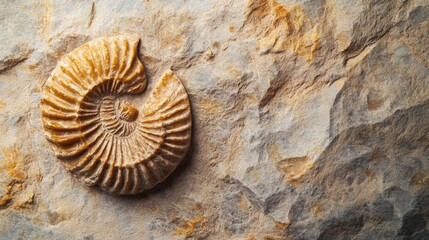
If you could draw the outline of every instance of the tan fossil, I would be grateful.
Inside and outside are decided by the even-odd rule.
[[[141,107],[137,107],[125,99],[128,94],[141,94],[147,85],[144,68],[137,56],[139,39],[134,38],[118,36],[109,38],[99,38],[77,48],[65,56],[58,64],[44,86],[41,103],[42,119],[46,136],[56,155],[70,171],[83,178],[89,185],[96,186],[112,194],[136,194],[151,188],[166,179],[186,156],[190,146],[192,125],[190,104],[187,93],[180,80],[170,70],[165,74]]]

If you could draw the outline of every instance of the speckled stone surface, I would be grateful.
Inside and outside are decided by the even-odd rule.
[[[327,239],[429,239],[429,2],[425,0],[207,0],[154,1],[150,0],[67,1],[5,0],[0,6],[0,239]],[[55,157],[44,136],[40,112],[40,99],[43,85],[61,57],[82,44],[96,38],[115,35],[128,35],[140,38],[139,57],[146,69],[149,93],[166,70],[171,69],[182,81],[190,97],[193,117],[193,138],[191,158],[160,186],[140,195],[129,197],[112,196],[97,189],[87,187],[69,173]]]

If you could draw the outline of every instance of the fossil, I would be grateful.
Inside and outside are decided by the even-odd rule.
[[[96,39],[77,48],[62,58],[44,85],[41,102],[42,120],[46,136],[57,158],[61,160],[67,169],[81,178],[90,186],[97,186],[110,193],[122,195],[139,193],[152,188],[167,178],[186,156],[190,147],[192,122],[190,105],[187,93],[181,81],[169,69],[156,85],[144,103],[137,108],[130,97],[134,96],[141,99],[141,95],[146,87],[146,80],[144,67],[137,56],[139,39],[122,36]]]

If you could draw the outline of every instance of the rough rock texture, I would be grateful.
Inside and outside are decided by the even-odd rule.
[[[0,7],[0,239],[319,239],[429,239],[429,2],[425,0],[192,0],[160,1],[141,0],[67,1],[5,0]],[[165,70],[172,69],[183,82],[190,96],[193,113],[193,147],[191,158],[162,185],[147,193],[132,197],[111,196],[96,189],[86,187],[66,171],[54,155],[43,135],[40,112],[41,89],[57,62],[65,53],[94,38],[120,34],[140,37],[139,56],[147,70],[148,94]]]

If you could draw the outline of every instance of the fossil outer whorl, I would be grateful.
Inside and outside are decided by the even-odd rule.
[[[79,47],[68,54],[61,60],[45,84],[43,91],[41,103],[42,119],[46,136],[56,155],[65,165],[68,170],[84,178],[89,185],[97,186],[113,194],[135,194],[151,188],[166,178],[179,164],[185,157],[190,146],[192,121],[188,95],[180,80],[170,70],[163,76],[143,106],[139,109],[130,102],[120,99],[122,95],[142,93],[146,86],[145,69],[137,57],[138,39],[119,36],[117,37],[96,39]]]

